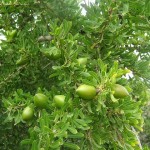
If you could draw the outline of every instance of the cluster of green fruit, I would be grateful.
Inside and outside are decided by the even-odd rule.
[[[34,97],[34,103],[36,107],[41,108],[46,108],[47,106],[48,97],[45,95],[41,93],[37,93]],[[93,89],[94,87],[91,88],[91,87],[87,85],[84,88],[84,84],[83,86],[79,87],[77,90],[78,95],[82,98],[88,99],[92,99],[93,98],[89,95],[93,95]],[[25,121],[32,119],[32,118],[34,114],[34,109],[29,106],[27,106],[23,111],[22,115],[22,119]],[[65,101],[65,96],[63,95],[55,95],[54,98],[54,100],[56,107],[60,108],[64,105]],[[44,55],[49,57],[47,58],[53,59],[57,59],[61,56],[60,53],[54,53],[56,54],[50,53],[50,51],[48,49],[44,51],[42,51]],[[85,66],[87,62],[87,57],[83,58],[81,58],[77,59],[77,63],[82,66]],[[27,62],[28,58],[26,57],[22,57],[15,63],[18,65],[23,65]],[[88,93],[90,94],[86,95],[86,91],[90,91]],[[82,95],[85,95],[83,98]],[[80,90],[81,88],[81,92]],[[83,93],[82,91],[83,89]],[[95,94],[96,96],[96,93]]]
[[[39,108],[42,109],[42,108],[46,108],[47,106],[48,101],[48,97],[45,95],[41,93],[37,93],[36,95],[35,93],[34,100],[34,105]],[[22,119],[25,121],[27,121],[33,118],[34,114],[34,111],[32,107],[28,106],[23,110],[22,117]],[[60,108],[64,105],[65,101],[65,96],[63,95],[55,95],[54,98],[55,105],[59,108]]]
[[[87,100],[94,99],[94,97],[95,97],[97,93],[97,89],[93,86],[88,85],[84,84],[80,85],[76,90],[76,92],[80,98]],[[48,97],[46,95],[39,93],[37,93],[34,97],[34,103],[36,107],[41,108],[45,108],[47,107]],[[112,90],[114,91],[114,94],[113,94],[115,98],[123,98],[129,95],[129,94],[126,88],[121,85],[117,84],[115,84]],[[34,114],[34,109],[28,106],[23,110],[22,117],[22,119],[25,121],[32,119],[32,118]],[[63,95],[55,95],[53,99],[55,103],[56,107],[60,108],[64,106],[65,102],[65,96]]]
[[[80,85],[77,89],[76,91],[79,96],[80,97],[84,99],[85,99],[89,100],[94,98],[96,95],[98,90],[93,86],[82,84],[84,85]],[[121,85],[117,84],[116,83],[113,87],[113,89],[111,89],[115,92],[113,94],[115,98],[123,98],[129,95],[129,94],[126,88]]]

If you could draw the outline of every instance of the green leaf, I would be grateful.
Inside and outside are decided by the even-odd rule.
[[[15,124],[16,126],[19,122],[20,124],[21,118],[21,116],[19,112],[18,113],[15,117]]]
[[[82,133],[77,133],[75,134],[68,134],[68,136],[66,137],[71,138],[83,138],[84,136],[84,134]]]
[[[118,102],[118,98],[117,100],[113,95],[114,94],[110,94],[111,100],[114,102]]]
[[[69,127],[69,121],[68,123],[64,123],[60,125],[62,126],[60,130],[59,128],[56,132],[54,136],[57,137],[66,137],[67,135],[67,130]]]
[[[60,75],[58,74],[60,73],[52,73],[49,77],[49,78],[53,78]]]
[[[39,149],[38,144],[38,143],[35,139],[32,143],[32,145],[31,150],[35,150]]]
[[[63,140],[61,138],[55,141],[52,141],[49,146],[51,146],[49,147],[55,149],[61,147],[59,146],[63,145]]]
[[[80,119],[76,119],[75,121],[83,126],[87,126],[86,122],[84,120]]]
[[[32,140],[30,139],[26,139],[22,140],[20,144],[23,145],[27,145],[32,144]]]
[[[125,4],[123,4],[123,8],[122,15],[124,15],[128,13],[129,9],[129,4],[127,3]]]
[[[79,150],[81,148],[77,145],[72,143],[65,142],[63,145],[65,147],[66,147],[70,149]]]
[[[68,127],[68,129],[72,134],[76,134],[78,131],[74,128],[72,127]]]
[[[93,113],[92,108],[91,104],[92,105],[93,104],[89,103],[88,104],[87,108],[90,113]]]

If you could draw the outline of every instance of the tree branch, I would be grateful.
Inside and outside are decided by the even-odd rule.
[[[40,36],[37,41],[40,42],[46,41],[50,41],[54,38],[53,37],[49,35],[50,36]]]
[[[138,144],[140,149],[143,150],[139,137],[136,131],[133,126],[131,126],[132,130],[134,133],[138,141]]]

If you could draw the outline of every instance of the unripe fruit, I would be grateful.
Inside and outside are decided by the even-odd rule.
[[[80,97],[84,99],[85,99],[89,100],[94,98],[96,95],[96,88],[93,86],[82,84],[84,85],[80,85],[76,90],[76,91],[79,96]]]
[[[114,97],[117,98],[124,98],[129,95],[129,94],[126,88],[121,85],[117,84],[115,84],[113,88],[114,93]]]
[[[47,96],[41,93],[37,93],[34,97],[34,103],[37,107],[42,108],[46,108],[47,104],[48,98]]]
[[[34,112],[32,108],[28,106],[23,110],[22,117],[22,119],[25,121],[31,120],[33,118]]]
[[[63,95],[55,95],[54,97],[54,101],[57,107],[61,108],[64,104],[65,102],[65,96]]]

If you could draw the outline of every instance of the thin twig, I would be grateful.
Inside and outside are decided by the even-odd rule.
[[[131,126],[132,130],[134,133],[138,141],[138,144],[140,149],[143,150],[139,137],[136,131],[133,126]]]
[[[45,66],[41,69],[43,70],[48,67],[51,63],[52,62],[49,63]]]
[[[17,69],[16,73],[14,72],[10,74],[5,78],[4,79],[1,83],[0,81],[0,86],[1,86],[9,80],[16,76],[16,75],[20,73],[20,70],[26,66],[25,64],[24,66],[20,67]]]

